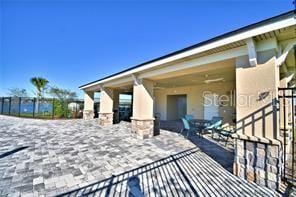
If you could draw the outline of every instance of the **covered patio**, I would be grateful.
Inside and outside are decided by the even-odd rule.
[[[85,92],[84,119],[93,118],[93,98],[94,92],[101,92],[100,109],[98,121],[100,125],[110,125],[117,122],[113,120],[118,107],[119,94],[125,92],[132,92],[132,105],[131,130],[138,138],[145,139],[155,136],[157,125],[154,121],[156,117],[163,121],[171,121],[178,120],[188,114],[192,115],[194,119],[210,120],[214,117],[222,117],[223,123],[235,127],[234,132],[235,144],[234,174],[253,182],[261,180],[257,183],[278,190],[282,184],[284,163],[283,159],[289,158],[291,146],[291,129],[282,129],[283,125],[280,121],[290,115],[282,113],[284,109],[291,112],[292,105],[278,107],[279,88],[295,86],[295,53],[296,38],[295,27],[296,23],[295,12],[291,11],[239,29],[155,59],[79,87]],[[285,122],[284,128],[288,128]]]
[[[236,75],[235,71],[236,59],[225,57],[221,61],[189,67],[190,68],[165,67],[160,70],[153,70],[135,75],[134,74],[121,80],[116,80],[113,82],[108,82],[103,85],[99,84],[90,87],[85,90],[85,119],[92,118],[93,114],[92,105],[94,93],[101,92],[99,119],[100,125],[109,125],[114,123],[118,123],[119,95],[128,93],[132,95],[132,115],[130,118],[133,126],[133,130],[141,138],[148,138],[153,136],[153,122],[156,117],[163,121],[179,120],[187,114],[191,114],[196,119],[201,119],[210,120],[216,116],[222,117],[224,124],[235,125],[236,113],[235,101],[236,81]],[[185,60],[184,64],[188,64]]]
[[[129,196],[130,189],[127,183],[129,179],[136,176],[139,180],[139,190],[147,196],[208,196],[214,194],[224,196],[234,196],[243,192],[248,195],[255,193],[259,196],[275,196],[280,195],[263,186],[256,185],[233,175],[230,171],[232,170],[233,152],[224,149],[208,140],[194,136],[188,139],[174,132],[161,130],[160,135],[146,140],[138,140],[131,133],[130,123],[123,122],[119,124],[102,127],[97,124],[97,120],[39,120],[0,116],[0,196],[101,196]]]

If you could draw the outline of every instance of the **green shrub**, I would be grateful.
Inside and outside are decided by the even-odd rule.
[[[68,118],[69,116],[68,103],[63,100],[54,100],[54,117],[57,118]]]

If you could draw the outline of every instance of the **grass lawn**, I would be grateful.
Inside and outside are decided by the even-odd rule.
[[[34,118],[48,119],[52,119],[52,114],[51,114],[35,113],[34,116]],[[19,117],[29,118],[33,118],[33,114],[31,113],[19,113],[21,114],[15,113],[13,113],[9,115],[18,117],[21,116]],[[10,114],[3,114],[4,115],[8,115]]]

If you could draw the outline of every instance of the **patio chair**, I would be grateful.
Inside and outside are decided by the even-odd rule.
[[[184,130],[187,131],[187,137],[186,135],[187,139],[192,133],[199,132],[199,138],[200,136],[200,132],[197,127],[194,127],[190,125],[188,121],[184,118],[182,118],[183,126],[183,128],[180,133],[181,133],[181,135]]]
[[[184,118],[186,118],[184,119],[188,121],[189,125],[194,127],[194,124],[191,122],[194,118],[194,116],[190,114],[187,114],[187,116],[186,114]]]
[[[188,121],[190,121],[194,119],[194,116],[190,114],[187,114],[187,116],[186,114],[184,118]]]
[[[210,131],[212,134],[212,139],[214,136],[214,134],[216,130],[215,129],[221,128],[222,124],[222,121],[223,117],[220,117],[216,116],[212,118],[211,123],[206,126],[203,130],[203,132],[208,131]]]
[[[226,137],[225,142],[225,146],[227,145],[229,138],[232,138],[232,134],[236,133],[235,129],[230,127],[230,126],[231,125],[227,124],[225,125],[224,125],[220,128],[215,128],[213,129],[215,133],[217,133],[219,136],[219,140],[224,137],[225,139]]]

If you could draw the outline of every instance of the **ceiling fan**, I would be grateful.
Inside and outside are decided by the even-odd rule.
[[[163,87],[155,86],[154,89],[165,89],[165,87]]]
[[[217,78],[215,79],[210,79],[204,80],[204,83],[208,84],[222,81],[224,82],[225,81],[224,78]]]

